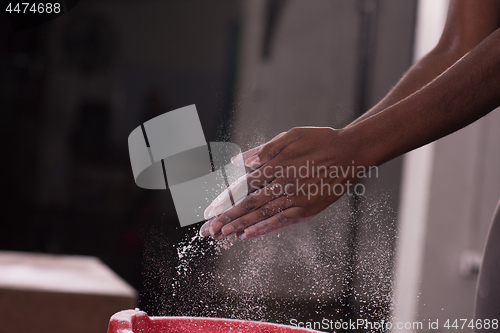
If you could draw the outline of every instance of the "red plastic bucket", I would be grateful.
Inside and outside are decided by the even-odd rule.
[[[138,310],[126,310],[116,313],[111,317],[108,329],[108,333],[191,333],[195,332],[214,333],[292,333],[319,332],[306,329],[283,325],[260,322],[213,318],[191,317],[148,317],[146,313]]]

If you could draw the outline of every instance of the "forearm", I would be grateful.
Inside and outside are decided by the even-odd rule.
[[[451,66],[464,55],[466,51],[457,47],[453,48],[444,46],[437,46],[433,50],[416,62],[383,99],[373,107],[361,116],[350,123],[347,127],[354,125],[399,102],[419,90],[433,80]]]
[[[500,104],[500,30],[497,30],[464,57],[426,86],[398,103],[364,120],[345,128],[343,134],[351,137],[355,147],[359,148],[363,165],[379,165],[391,159],[449,134],[473,122],[488,113]]]
[[[442,47],[436,47],[436,48],[414,64],[402,78],[381,101],[364,114],[348,125],[348,127],[356,124],[395,104],[419,90],[434,79],[452,65],[466,53],[459,49],[454,49]]]
[[[349,126],[356,124],[399,102],[422,88],[442,73],[464,55],[475,47],[496,30],[500,25],[500,1],[494,0],[484,0],[480,1],[470,0],[451,0],[448,11],[448,15],[442,35],[438,44],[433,50],[411,67],[407,73],[386,96],[377,105],[353,122]]]

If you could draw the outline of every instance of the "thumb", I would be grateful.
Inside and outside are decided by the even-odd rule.
[[[295,128],[285,132],[281,133],[271,140],[265,144],[257,148],[260,148],[252,155],[248,157],[245,161],[245,165],[250,168],[256,169],[269,161],[279,154],[285,147],[301,138],[296,128]]]
[[[259,151],[266,144],[262,144],[260,145],[255,147],[249,150],[239,154],[231,158],[231,162],[235,165],[239,167],[243,167],[244,166],[244,162],[250,157]],[[269,141],[270,142],[274,141],[282,136],[288,132],[282,132]]]

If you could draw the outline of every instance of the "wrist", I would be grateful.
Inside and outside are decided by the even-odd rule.
[[[353,124],[338,131],[339,138],[342,143],[341,150],[345,157],[350,156],[350,158],[356,166],[368,168],[379,166],[381,162],[380,150],[377,145],[378,141],[373,135],[372,130],[366,125],[366,121],[362,121],[356,124]]]

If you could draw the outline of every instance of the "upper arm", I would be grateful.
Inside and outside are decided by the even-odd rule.
[[[440,40],[438,44],[438,48],[442,48],[449,51],[458,52],[465,54],[473,48],[493,32],[500,27],[500,0],[450,0],[449,8],[445,26]]]

